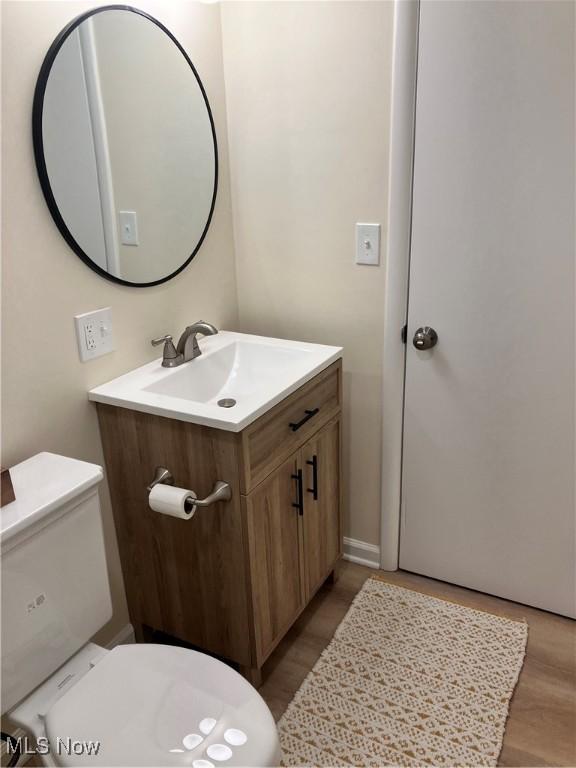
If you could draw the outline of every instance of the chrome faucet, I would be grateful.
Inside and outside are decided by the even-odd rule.
[[[177,353],[183,356],[183,362],[187,362],[201,355],[201,351],[197,341],[197,334],[208,335],[215,335],[219,331],[211,324],[201,320],[186,328],[179,339],[177,347]]]
[[[198,334],[207,335],[215,335],[219,331],[211,324],[204,321],[199,321],[185,328],[175,348],[172,335],[168,335],[152,340],[152,345],[156,346],[163,343],[164,347],[162,367],[175,367],[192,360],[201,355],[201,350],[198,344],[197,337]]]

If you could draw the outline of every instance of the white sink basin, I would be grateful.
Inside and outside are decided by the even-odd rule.
[[[161,358],[90,391],[89,398],[95,401],[236,432],[243,429],[274,405],[342,356],[342,348],[262,337],[225,331],[214,336],[198,338],[202,356],[173,369],[161,367]],[[237,402],[231,407],[221,407],[217,402],[232,399]]]

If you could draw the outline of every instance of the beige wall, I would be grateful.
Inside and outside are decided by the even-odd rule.
[[[380,404],[384,269],[354,266],[354,222],[380,221],[385,231],[392,6],[390,2],[283,2],[207,4],[142,0],[138,6],[160,19],[181,41],[197,67],[212,106],[219,143],[220,183],[215,215],[204,245],[188,269],[168,284],[145,290],[114,285],[93,273],[70,251],[53,223],[40,191],[33,160],[30,123],[33,90],[41,62],[55,35],[72,17],[94,6],[94,2],[6,2],[2,3],[3,127],[2,463],[8,466],[44,449],[100,463],[103,459],[94,407],[86,399],[86,390],[154,358],[148,339],[166,332],[179,333],[187,323],[202,317],[224,327],[345,346],[345,411],[346,535],[373,543],[378,543],[380,463]],[[73,315],[107,305],[113,308],[116,352],[85,364],[78,362]],[[107,486],[101,492],[115,616],[97,639],[107,641],[126,623],[127,614]],[[233,152],[231,196],[229,186],[227,135]],[[222,67],[222,38],[225,50],[225,79]]]
[[[220,147],[221,178],[215,216],[203,247],[187,270],[166,285],[141,290],[112,284],[93,273],[69,249],[52,221],[41,192],[34,165],[30,130],[33,89],[42,60],[53,38],[72,17],[100,3],[88,2],[4,2],[2,6],[2,107],[3,281],[2,304],[2,464],[10,466],[43,449],[99,463],[103,460],[94,406],[87,401],[86,390],[154,358],[159,353],[150,347],[149,338],[169,331],[176,335],[190,322],[204,317],[220,327],[234,328],[238,322],[229,187],[219,7],[208,4],[140,0],[138,6],[160,19],[177,36],[197,66],[212,105]],[[112,306],[116,346],[115,353],[84,364],[78,360],[73,315],[107,305]],[[105,642],[128,621],[107,486],[101,491],[108,559],[114,602],[114,618],[98,637]]]
[[[309,2],[224,2],[222,9],[223,39],[240,320],[240,330],[344,346],[345,398],[344,460],[347,516],[344,534],[376,545],[379,540],[381,374],[383,331],[384,267],[354,266],[354,223],[381,221],[383,241],[386,233],[388,135],[393,4],[389,2]]]

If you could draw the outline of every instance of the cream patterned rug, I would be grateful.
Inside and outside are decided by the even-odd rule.
[[[523,662],[527,639],[527,624],[473,609],[370,578],[365,583],[326,649],[296,694],[279,723],[284,766],[495,766],[501,749],[509,705]]]

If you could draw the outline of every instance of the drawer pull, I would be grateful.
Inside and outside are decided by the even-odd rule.
[[[312,460],[307,460],[306,464],[312,467],[312,488],[308,488],[307,492],[313,494],[313,500],[318,500],[318,463],[317,456],[313,455]]]
[[[292,474],[291,478],[297,481],[297,486],[298,498],[297,502],[292,503],[292,507],[298,509],[299,515],[303,515],[304,508],[303,491],[303,484],[302,469],[298,469],[296,474]]]
[[[300,421],[295,423],[294,422],[288,423],[291,430],[295,432],[299,429],[308,421],[319,412],[320,409],[318,407],[311,410],[305,410],[305,415]]]

